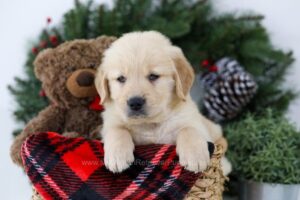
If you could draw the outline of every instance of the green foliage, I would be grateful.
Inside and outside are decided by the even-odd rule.
[[[75,39],[88,38],[91,30],[89,25],[91,12],[91,3],[93,2],[89,1],[86,5],[82,3],[77,0],[75,0],[75,7],[69,11],[64,15],[63,28],[62,26],[63,31],[63,35],[65,40],[71,40]]]
[[[291,52],[286,53],[273,47],[269,40],[269,36],[261,23],[263,17],[259,15],[248,15],[236,16],[232,14],[216,15],[214,10],[208,1],[174,0],[163,0],[159,1],[145,0],[115,0],[114,5],[111,9],[105,5],[96,5],[91,2],[85,3],[76,0],[74,8],[69,11],[63,16],[62,23],[54,28],[61,40],[65,41],[77,38],[93,38],[103,34],[110,35],[120,36],[124,33],[139,30],[157,30],[168,36],[174,44],[180,46],[198,73],[200,70],[199,63],[206,58],[215,61],[225,56],[229,56],[238,60],[254,77],[258,83],[259,87],[257,94],[254,99],[245,110],[258,114],[262,112],[268,105],[282,115],[295,96],[295,92],[291,90],[282,88],[282,84],[285,75],[293,60]],[[47,100],[38,96],[40,88],[40,84],[33,75],[33,61],[36,55],[30,52],[25,66],[26,78],[24,79],[16,78],[16,84],[10,89],[16,100],[18,105],[14,113],[17,120],[26,123],[44,107],[48,104]],[[236,118],[237,122],[244,117]],[[42,40],[43,32],[42,35],[38,40]]]
[[[262,182],[290,184],[300,184],[300,159],[299,155],[300,151],[300,132],[282,116],[268,108],[262,116],[256,116],[252,114],[248,114],[242,121],[230,124],[226,127],[227,137],[229,144],[229,150],[227,156],[231,161],[236,174],[240,179],[244,179]]]

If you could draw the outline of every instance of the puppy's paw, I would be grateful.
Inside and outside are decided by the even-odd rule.
[[[179,160],[180,164],[188,170],[197,173],[203,171],[208,167],[210,160],[210,155],[207,142],[203,140],[199,140],[195,141],[191,141],[188,143],[184,141],[181,142],[177,144],[177,153],[179,157]]]
[[[107,169],[114,173],[118,173],[123,171],[129,167],[134,160],[133,149],[134,151],[134,145],[132,144],[125,144],[121,145],[116,145],[106,146],[105,151],[104,158],[104,162]]]

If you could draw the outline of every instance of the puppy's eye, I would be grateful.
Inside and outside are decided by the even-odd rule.
[[[151,73],[151,74],[148,75],[148,80],[152,82],[158,79],[160,76],[156,74]]]
[[[117,79],[117,81],[121,83],[125,83],[126,82],[126,78],[123,76],[119,76]]]

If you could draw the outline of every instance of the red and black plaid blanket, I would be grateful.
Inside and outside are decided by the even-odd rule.
[[[195,182],[199,175],[185,170],[179,165],[176,153],[175,146],[169,145],[155,145],[137,146],[135,150],[135,160],[131,167],[122,173],[118,174],[113,174],[105,168],[103,161],[104,152],[102,142],[95,140],[90,140],[82,138],[67,138],[52,132],[34,134],[25,141],[22,147],[22,157],[26,172],[30,179],[36,189],[44,199],[61,199],[84,200],[111,199],[119,200],[124,199],[145,199],[149,200],[154,199],[183,199]]]

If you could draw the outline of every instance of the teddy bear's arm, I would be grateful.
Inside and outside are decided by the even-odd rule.
[[[13,161],[15,163],[20,166],[22,166],[22,162],[21,155],[20,155],[22,143],[26,140],[27,137],[35,133],[49,131],[57,132],[61,133],[64,125],[65,117],[65,113],[63,109],[50,105],[43,110],[34,118],[28,123],[20,134],[14,140],[10,150],[10,154]]]
[[[100,139],[100,132],[102,128],[102,125],[103,124],[99,125],[94,128],[90,131],[89,138],[96,139]]]

